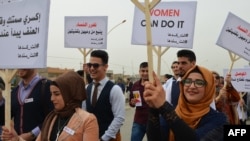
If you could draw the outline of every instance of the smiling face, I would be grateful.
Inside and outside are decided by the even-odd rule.
[[[140,68],[139,73],[140,76],[143,82],[146,81],[148,81],[148,67],[143,67],[145,68]]]
[[[178,76],[180,71],[179,70],[179,63],[177,62],[175,63],[173,63],[171,67],[172,70],[174,75],[177,76]]]
[[[58,111],[62,110],[65,106],[65,103],[62,95],[60,90],[57,86],[53,85],[51,85],[50,88],[51,96],[51,100],[54,105],[55,110]]]
[[[197,72],[192,72],[194,73],[190,73],[186,79],[189,79],[194,82],[191,82],[191,85],[188,84],[188,85],[183,84],[184,95],[187,101],[190,103],[194,104],[199,103],[200,100],[204,97],[205,93],[205,87],[207,86],[201,86],[201,83],[197,84],[196,85],[194,81],[201,80],[205,81],[201,74]],[[199,87],[196,86],[199,85]]]
[[[219,74],[215,73],[217,72],[212,72],[212,74],[213,74],[216,86],[217,87],[219,87],[220,83],[220,78]]]
[[[104,78],[105,78],[106,74],[106,69],[107,71],[108,66],[107,64],[103,64],[102,59],[97,57],[90,57],[90,60],[88,64],[89,71],[91,78],[95,80],[97,82],[98,82]]]

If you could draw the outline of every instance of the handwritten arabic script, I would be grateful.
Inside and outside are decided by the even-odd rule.
[[[4,1],[1,5],[1,0],[0,1],[0,50],[1,48],[0,57],[0,68],[8,68],[12,69],[21,68],[41,68],[46,67],[47,44],[48,34],[49,16],[50,0],[12,0]]]
[[[105,16],[96,16],[92,17],[65,17],[65,46],[68,47],[75,47],[100,48],[106,48],[107,24],[107,17]]]

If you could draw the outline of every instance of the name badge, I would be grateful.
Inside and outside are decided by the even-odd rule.
[[[27,98],[29,99],[25,99],[24,103],[29,103],[34,101],[33,98]]]
[[[63,130],[71,135],[74,135],[75,131],[66,126],[65,126]]]

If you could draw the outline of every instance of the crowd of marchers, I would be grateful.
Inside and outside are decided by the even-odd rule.
[[[84,64],[83,70],[77,71],[68,71],[53,79],[48,79],[40,76],[36,69],[18,69],[17,74],[20,80],[17,86],[12,89],[10,94],[11,102],[11,125],[4,125],[5,119],[5,107],[7,106],[2,91],[5,90],[5,82],[0,78],[0,136],[2,141],[63,141],[79,140],[86,141],[121,141],[122,139],[120,130],[125,120],[125,110],[126,94],[128,94],[127,102],[133,108],[135,108],[134,118],[131,129],[131,141],[142,141],[145,135],[148,141],[181,141],[185,140],[196,141],[206,141],[210,140],[219,141],[223,141],[224,125],[245,125],[249,116],[248,109],[250,93],[237,91],[231,82],[231,74],[229,73],[223,77],[216,72],[196,63],[196,55],[192,50],[182,49],[177,52],[177,60],[172,62],[171,67],[173,74],[164,75],[166,78],[163,84],[159,77],[153,72],[149,74],[148,62],[142,62],[138,65],[139,79],[133,82],[129,77],[125,85],[124,80],[119,79],[115,83],[107,77],[109,57],[108,52],[101,50],[94,50],[90,53],[90,57],[88,63]],[[152,75],[153,80],[149,80],[149,75]]]

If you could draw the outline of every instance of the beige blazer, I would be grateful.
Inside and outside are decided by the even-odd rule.
[[[68,123],[64,128],[60,135],[59,136],[58,141],[99,141],[99,129],[96,117],[92,114],[85,111],[80,108],[76,108],[76,111],[71,118]],[[55,118],[53,119],[49,129],[49,134],[48,139],[49,141],[50,134],[54,124],[57,117],[53,117]],[[41,141],[40,133],[35,141]]]

